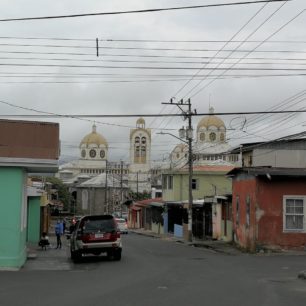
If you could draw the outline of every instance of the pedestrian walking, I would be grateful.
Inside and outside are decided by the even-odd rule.
[[[55,226],[55,232],[57,240],[57,245],[56,249],[61,248],[62,246],[61,237],[63,234],[63,225],[61,221],[59,220],[58,220],[56,225]]]

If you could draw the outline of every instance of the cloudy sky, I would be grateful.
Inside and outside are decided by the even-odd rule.
[[[40,115],[37,111],[58,114],[78,115],[133,114],[179,114],[178,107],[161,105],[172,97],[177,100],[191,98],[192,107],[199,113],[207,113],[211,105],[217,113],[230,112],[240,112],[304,110],[306,106],[306,21],[305,0],[192,9],[145,13],[18,21],[5,21],[12,18],[35,17],[136,10],[238,2],[243,1],[215,0],[114,0],[110,1],[92,0],[57,1],[53,0],[1,0],[0,8],[0,115]],[[109,155],[111,160],[128,160],[129,132],[135,125],[137,118],[59,118],[21,117],[25,120],[33,120],[59,122],[63,157],[77,157],[79,144],[83,136],[90,133],[94,119],[98,130],[109,142]],[[228,142],[234,146],[246,142],[268,140],[305,131],[306,117],[304,113],[287,113],[279,115],[241,115],[221,116],[228,129]],[[177,129],[186,124],[181,117],[146,118],[146,125],[152,129],[152,159],[157,160],[164,158],[178,141],[173,137],[156,134],[162,131],[177,134]],[[96,56],[96,38],[99,38],[99,57]],[[194,129],[201,117],[194,117]]]

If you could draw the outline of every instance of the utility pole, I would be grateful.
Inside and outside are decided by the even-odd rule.
[[[108,199],[107,190],[108,186],[107,182],[108,176],[107,170],[108,172],[108,162],[106,159],[105,179],[105,206],[104,211],[107,213],[109,213],[108,208]]]
[[[197,114],[195,109],[193,112],[191,109],[191,100],[189,99],[185,102],[181,100],[177,103],[173,102],[173,99],[170,99],[170,102],[165,102],[161,104],[175,105],[178,106],[182,113],[184,120],[188,119],[188,124],[185,130],[184,126],[179,131],[179,139],[188,144],[188,176],[189,174],[188,181],[188,238],[187,236],[188,241],[192,241],[192,208],[193,202],[192,187],[193,165],[193,156],[192,147],[193,135],[192,120],[192,116]],[[185,111],[183,107],[187,106],[189,110]],[[176,136],[169,133],[160,133],[163,134],[169,134],[177,138]]]
[[[120,217],[122,217],[122,213],[123,197],[123,162],[121,159],[120,170]]]
[[[138,191],[139,193],[138,188],[139,178],[138,177],[139,173],[137,170],[136,179],[136,195],[138,199]]]

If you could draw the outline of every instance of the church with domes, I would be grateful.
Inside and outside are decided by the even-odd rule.
[[[208,116],[202,118],[197,124],[196,133],[192,148],[193,152],[193,162],[194,166],[207,165],[230,165],[235,164],[238,160],[238,155],[228,153],[231,148],[226,139],[226,126],[222,120],[214,114],[214,109],[210,107]],[[172,151],[170,155],[170,160],[171,168],[180,168],[184,166],[188,159],[188,148],[187,144],[179,143]]]
[[[138,193],[147,192],[151,191],[150,175],[151,165],[151,131],[145,127],[145,119],[139,118],[136,122],[136,127],[130,130],[130,159],[129,163],[121,161],[115,162],[108,161],[109,151],[109,146],[105,137],[97,131],[95,123],[92,127],[92,132],[84,136],[79,145],[79,158],[65,164],[61,165],[57,176],[68,186],[73,197],[78,211],[85,213],[92,211],[103,213],[111,211],[128,197],[128,189]],[[107,190],[101,198],[102,193],[101,188]],[[95,199],[97,194],[100,194],[100,199]],[[96,192],[92,193],[95,188]]]

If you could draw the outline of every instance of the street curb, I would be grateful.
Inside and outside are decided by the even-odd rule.
[[[228,255],[237,255],[236,253],[230,250],[225,250],[218,248],[220,247],[216,247],[209,245],[203,244],[195,242],[188,242],[175,238],[169,237],[165,237],[155,234],[148,233],[144,232],[130,230],[130,232],[136,234],[153,238],[160,239],[165,241],[169,241],[177,243],[180,243],[191,247],[204,248],[213,251],[217,253],[220,253]]]

